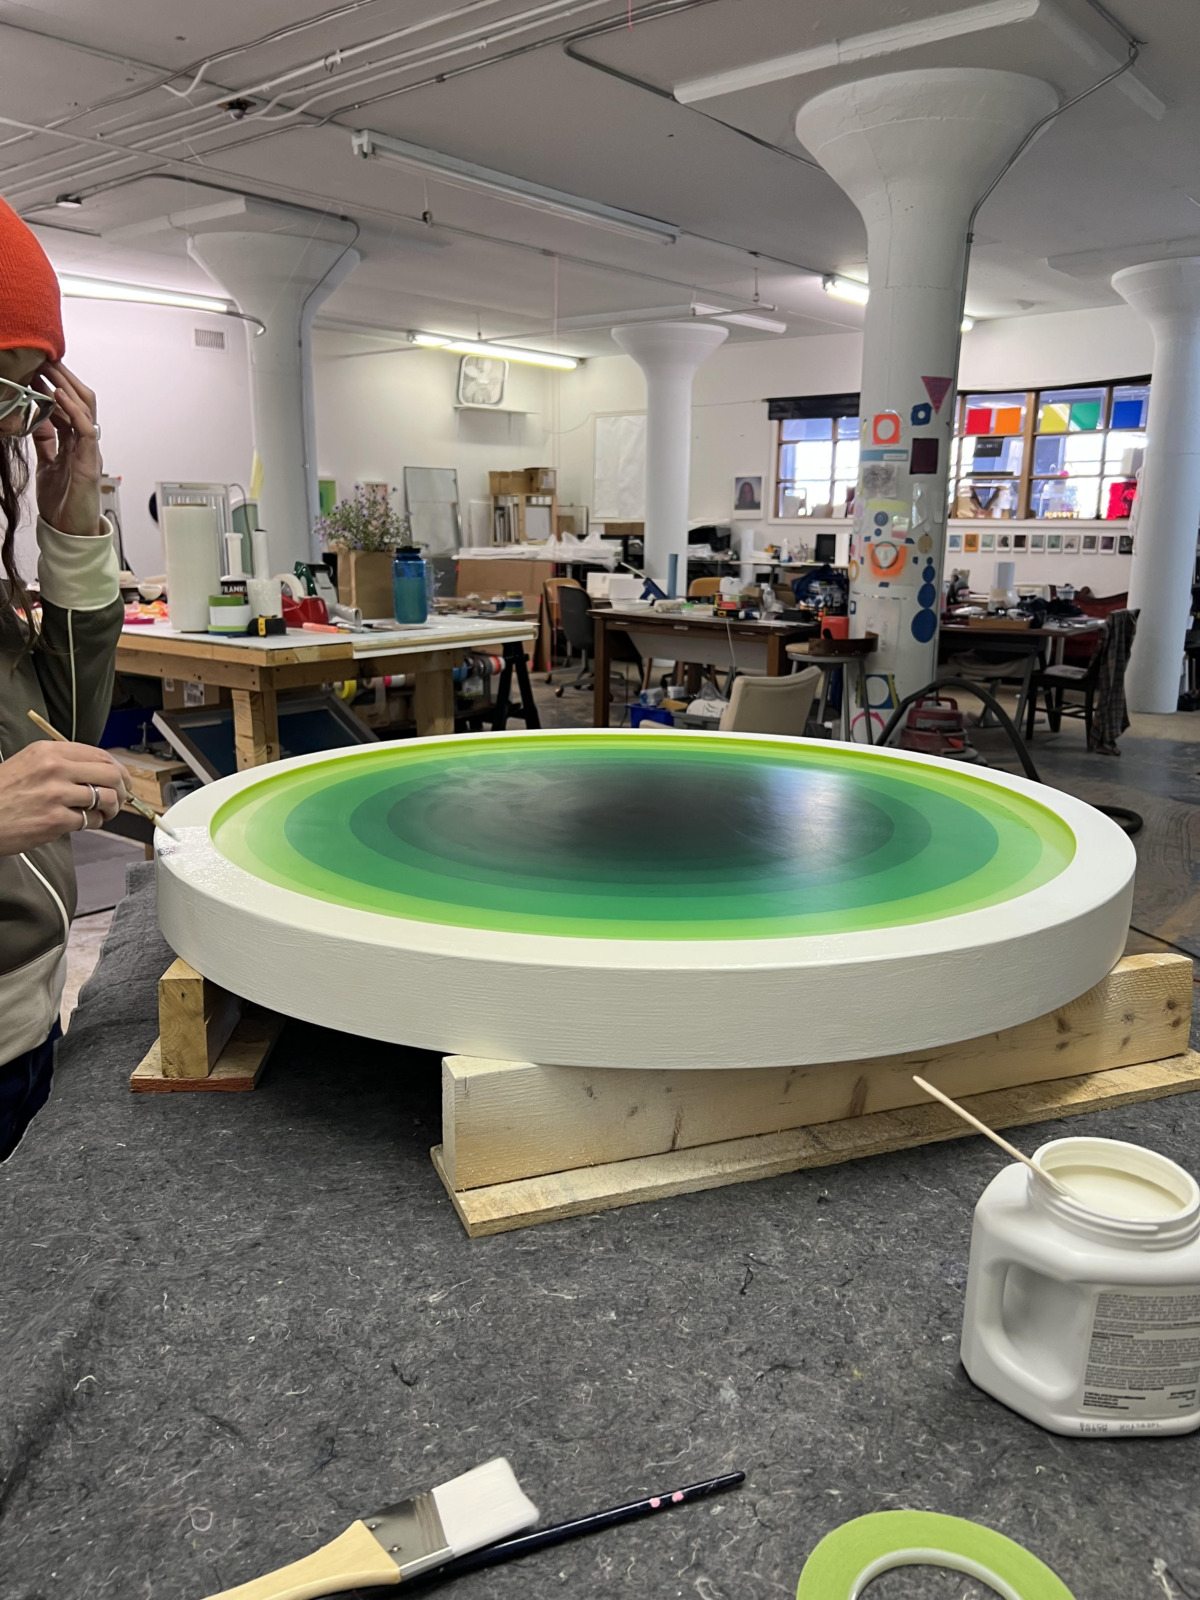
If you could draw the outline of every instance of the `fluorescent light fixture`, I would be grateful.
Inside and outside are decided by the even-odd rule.
[[[165,289],[151,286],[103,280],[63,273],[58,275],[61,293],[65,296],[112,301],[155,304],[210,312],[225,315],[236,314],[232,302],[226,299]]]
[[[547,187],[383,134],[362,130],[352,134],[352,151],[364,159],[372,157],[434,177],[454,186],[481,191],[524,207],[599,227],[630,237],[674,244],[681,231],[670,224]]]
[[[825,292],[836,298],[865,306],[869,298],[869,286],[860,282],[834,275],[827,275],[822,278],[822,286]]]
[[[869,297],[869,286],[858,281],[839,277],[835,275],[828,275],[822,278],[822,286],[825,291],[836,298],[863,305],[867,304]],[[975,326],[975,319],[969,316],[964,316],[960,325],[961,332],[968,332]]]
[[[422,348],[438,349],[451,353],[488,356],[499,359],[559,370],[573,370],[580,364],[578,358],[508,345],[421,332],[412,332],[409,336],[411,343]]]
[[[57,208],[78,209],[83,207],[83,198],[77,194],[63,193],[56,197],[54,203]]]
[[[726,307],[714,306],[699,302],[693,302],[691,309],[694,315],[719,320],[725,323],[746,327],[775,334],[781,334],[787,332],[787,324],[761,314],[759,311],[742,311],[736,312]],[[763,310],[775,310],[774,306],[767,306]]]

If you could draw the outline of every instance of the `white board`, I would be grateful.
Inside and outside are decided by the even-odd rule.
[[[644,413],[618,415],[597,415],[594,420],[594,450],[592,519],[599,521],[645,521],[645,501],[646,417]]]

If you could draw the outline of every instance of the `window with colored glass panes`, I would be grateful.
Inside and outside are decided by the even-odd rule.
[[[1125,520],[1130,514],[1145,446],[1149,381],[1127,382],[1004,394],[967,394],[958,398],[953,452],[954,474],[951,515],[958,518],[1065,520]]]
[[[779,421],[778,428],[775,516],[785,519],[846,517],[858,478],[860,425],[858,417],[818,417]]]
[[[1022,516],[1021,501],[1026,442],[1026,420],[1030,397],[1025,391],[1006,394],[971,394],[961,397],[958,404],[958,428],[952,452],[956,473],[951,515],[956,518],[1013,519]]]

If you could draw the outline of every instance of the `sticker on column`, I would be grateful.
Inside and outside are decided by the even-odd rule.
[[[874,499],[899,499],[899,476],[901,468],[897,462],[881,462],[864,462],[861,467],[861,492],[868,501]]]
[[[953,379],[948,377],[938,377],[922,376],[922,382],[935,413],[940,413],[941,406],[946,396],[953,384]]]
[[[912,440],[909,470],[912,476],[934,476],[938,473],[939,451],[939,440],[935,437],[921,437]]]
[[[912,405],[910,415],[910,422],[913,427],[926,427],[932,422],[933,410],[932,405],[928,402],[923,402]]]
[[[885,411],[874,416],[872,420],[872,443],[883,446],[898,445],[901,439],[902,422],[899,414],[892,411]]]
[[[923,644],[930,642],[935,636],[938,624],[936,570],[932,560],[927,558],[921,575],[922,582],[917,594],[918,609],[911,620],[911,632],[914,639]]]
[[[797,1586],[797,1600],[857,1600],[876,1577],[903,1566],[926,1566],[962,1573],[984,1584],[1008,1600],[1073,1600],[1072,1594],[1053,1570],[1015,1541],[991,1529],[965,1519],[935,1513],[901,1510],[867,1514],[840,1526],[820,1541],[808,1558]]]

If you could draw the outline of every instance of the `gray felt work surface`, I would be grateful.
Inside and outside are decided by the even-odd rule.
[[[197,1600],[305,1554],[371,1510],[504,1453],[549,1521],[740,1467],[748,1476],[742,1490],[457,1582],[461,1600],[537,1600],[552,1595],[757,1600],[792,1595],[807,1553],[834,1526],[866,1511],[912,1507],[963,1515],[1003,1531],[1043,1557],[1079,1600],[1200,1598],[1199,1439],[1069,1440],[1045,1433],[972,1387],[957,1356],[973,1202],[997,1168],[994,1152],[976,1138],[469,1242],[428,1160],[439,1133],[439,1061],[292,1024],[254,1094],[130,1095],[127,1075],[156,1036],[155,985],[170,956],[157,931],[151,868],[139,867],[62,1049],[51,1102],[0,1176],[0,1592],[6,1600]],[[1200,1097],[1186,1096],[1044,1127],[1044,1137],[1085,1130],[1143,1142],[1195,1168]],[[965,1577],[909,1569],[877,1579],[870,1600],[959,1600],[985,1592]]]

